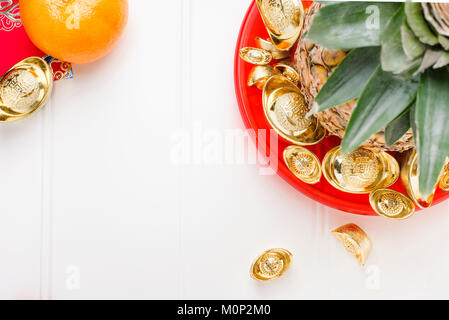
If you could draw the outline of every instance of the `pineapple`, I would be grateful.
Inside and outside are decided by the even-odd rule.
[[[306,12],[304,21],[304,25],[295,55],[293,57],[293,61],[299,73],[302,92],[310,106],[313,104],[313,100],[317,95],[321,88],[334,70],[346,56],[347,51],[343,50],[329,50],[316,44],[307,41],[304,36],[310,26],[313,16],[322,5],[318,3],[313,3]],[[341,105],[324,111],[315,115],[330,134],[343,138],[345,131],[347,125],[353,109],[356,103],[356,98]],[[414,147],[413,135],[410,128],[397,142],[390,146],[386,146],[385,135],[385,130],[383,129],[372,136],[362,146],[368,147],[374,151],[394,151],[403,152]]]
[[[329,132],[342,138],[341,150],[347,154],[361,146],[369,147],[375,150],[397,151],[401,152],[414,148],[418,149],[419,189],[424,197],[432,195],[449,155],[449,4],[400,2],[332,2],[327,4],[314,3],[306,12],[304,26],[293,61],[299,71],[301,88],[311,109],[309,113],[317,117]]]

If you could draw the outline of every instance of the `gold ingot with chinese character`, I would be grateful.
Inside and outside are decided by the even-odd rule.
[[[45,104],[51,94],[53,83],[53,75],[49,65],[43,59],[36,57],[30,57],[16,64],[0,78],[0,121],[6,122],[18,120],[27,117],[36,111]]]
[[[279,248],[271,249],[266,251],[257,258],[253,263],[250,270],[250,274],[254,279],[263,281],[272,280],[278,278],[283,275],[290,265],[292,261],[292,254],[287,250]]]
[[[323,173],[326,179],[331,185],[340,190],[349,193],[360,194],[369,193],[380,188],[387,188],[396,182],[400,174],[400,170],[399,165],[395,158],[385,152],[375,153],[369,149],[365,148],[360,148],[346,155],[342,153],[340,147],[335,147],[326,154],[323,160]]]
[[[242,59],[247,62],[252,64],[259,65],[265,65],[269,64],[272,60],[272,56],[270,52],[263,49],[257,48],[245,47],[240,50],[239,54],[241,58]]]
[[[303,26],[304,16],[304,10],[301,0],[256,0],[257,5],[263,21],[270,37],[273,43],[278,50],[285,51],[290,50],[297,41]]]
[[[281,137],[297,145],[311,145],[319,142],[326,136],[326,131],[315,117],[307,117],[308,108],[304,97],[297,86],[285,77],[281,75],[276,75],[267,80],[263,90],[263,106],[265,115],[268,121],[273,128]]]
[[[279,70],[279,72],[295,84],[297,85],[299,83],[300,79],[299,75],[297,71],[292,65],[290,61],[281,61],[275,65],[275,69]]]
[[[364,265],[368,257],[372,247],[372,243],[370,239],[366,233],[361,228],[354,224],[352,223],[340,227],[331,232],[335,237],[341,241],[348,252],[355,256],[360,265]]]
[[[449,191],[449,164],[447,164],[444,168],[439,182],[439,186],[441,190],[445,191]]]
[[[431,206],[435,194],[436,188],[432,194],[426,199],[422,195],[419,189],[419,182],[418,159],[418,155],[415,149],[413,149],[402,154],[401,165],[401,179],[406,189],[409,196],[415,203],[419,207],[423,209]]]
[[[370,203],[374,211],[379,215],[388,218],[397,220],[401,220],[406,219],[410,217],[414,214],[415,210],[415,205],[412,200],[401,193],[393,190],[387,189],[378,189],[370,194]]]
[[[258,89],[263,90],[263,88],[267,80],[271,77],[275,75],[279,75],[280,73],[279,71],[272,66],[271,65],[261,66],[256,65],[252,69],[249,74],[248,81],[248,86],[256,86]]]
[[[294,175],[302,181],[308,184],[315,184],[319,182],[321,178],[321,165],[319,160],[314,153],[303,147],[297,146],[289,146],[284,150],[283,157],[285,162],[287,166]]]
[[[256,37],[255,40],[257,45],[261,48],[268,51],[272,54],[273,59],[278,60],[280,60],[285,59],[290,57],[290,52],[288,51],[281,51],[277,49],[271,41],[272,40],[265,40],[259,37]]]

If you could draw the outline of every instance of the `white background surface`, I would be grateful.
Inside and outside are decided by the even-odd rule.
[[[224,2],[200,0],[152,1],[131,0],[129,25],[122,39],[112,54],[97,63],[74,67],[75,79],[58,82],[50,103],[36,115],[23,121],[0,126],[1,209],[0,220],[0,298],[63,299],[96,298],[189,298],[277,299],[320,298],[449,298],[448,204],[441,204],[405,222],[391,222],[381,218],[355,216],[326,208],[301,195],[277,176],[261,176],[256,165],[232,165],[174,164],[170,156],[174,144],[173,133],[180,129],[190,132],[195,125],[224,135],[225,130],[243,128],[233,88],[233,69],[234,49],[239,29],[250,0],[231,0]],[[257,283],[249,278],[249,265],[258,254],[271,247],[285,247],[294,253],[294,263],[285,277],[270,283]],[[361,268],[329,231],[348,221],[358,223],[372,238],[374,248],[365,268]]]

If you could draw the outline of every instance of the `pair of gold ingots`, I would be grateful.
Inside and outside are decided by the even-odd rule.
[[[244,48],[240,50],[240,57],[245,61],[255,65],[249,74],[248,85],[255,86],[263,91],[262,97],[265,116],[272,127],[279,135],[294,144],[284,150],[284,161],[295,176],[304,182],[310,184],[318,183],[323,175],[330,184],[341,191],[358,194],[370,193],[370,203],[376,213],[382,216],[394,219],[406,219],[415,213],[415,204],[422,208],[430,207],[433,199],[433,195],[425,200],[419,192],[417,155],[415,150],[410,151],[402,156],[402,170],[394,157],[385,152],[376,153],[366,148],[361,148],[347,155],[340,152],[340,147],[336,147],[327,153],[321,164],[315,154],[301,146],[313,145],[321,141],[326,136],[326,130],[319,122],[317,118],[308,116],[308,109],[304,98],[298,87],[299,76],[296,70],[288,60],[281,61],[274,65],[267,65],[273,60],[287,58],[284,51],[279,51],[271,42],[257,37],[256,42],[262,48]],[[400,176],[411,199],[396,191],[387,189],[397,181]],[[449,165],[441,177],[440,188],[449,192]]]
[[[284,274],[292,263],[292,253],[285,249],[277,248],[268,250],[261,254],[251,265],[250,274],[254,279],[263,281],[276,279]],[[340,227],[333,231],[332,234],[339,240],[340,240],[348,252],[352,254],[357,260],[362,267],[364,265],[371,251],[372,243],[369,237],[361,228],[354,224],[351,223]]]
[[[16,64],[3,75],[0,79],[0,122],[8,122],[22,119],[32,114],[45,104],[51,93],[53,85],[53,74],[51,69],[46,61],[38,57],[30,57]]]

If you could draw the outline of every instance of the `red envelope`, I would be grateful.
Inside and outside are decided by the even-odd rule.
[[[0,0],[0,76],[3,74],[14,65],[22,60],[31,56],[38,56],[44,58],[51,66],[56,80],[72,77],[72,69],[70,63],[62,62],[47,55],[34,46],[28,37],[22,25],[20,18],[20,13],[18,0]]]

